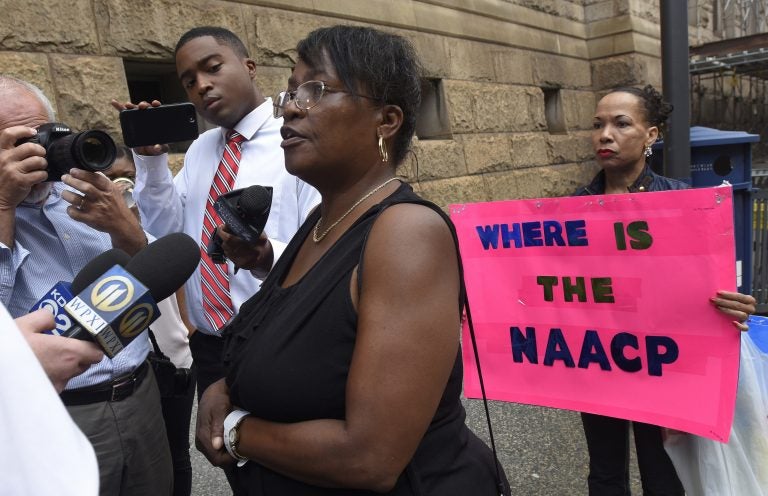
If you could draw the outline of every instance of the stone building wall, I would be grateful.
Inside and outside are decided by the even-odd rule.
[[[120,138],[117,114],[109,105],[110,99],[129,100],[124,60],[173,63],[173,48],[181,33],[197,25],[222,25],[241,36],[259,66],[258,81],[266,95],[283,88],[295,58],[295,43],[313,28],[341,23],[365,24],[402,34],[414,43],[437,90],[444,130],[437,139],[422,135],[414,144],[414,152],[402,170],[424,195],[442,205],[456,202],[566,195],[595,174],[588,137],[596,95],[615,85],[651,83],[661,85],[658,0],[213,0],[39,0],[35,2],[0,0],[0,72],[17,76],[39,85],[56,105],[59,120],[77,128],[101,128]]]

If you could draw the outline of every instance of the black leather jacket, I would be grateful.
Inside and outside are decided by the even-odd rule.
[[[691,185],[679,180],[665,177],[657,174],[646,164],[642,172],[638,178],[628,189],[628,193],[689,189]],[[580,188],[576,191],[575,196],[605,194],[605,175],[604,171],[600,171],[595,177],[589,185]]]

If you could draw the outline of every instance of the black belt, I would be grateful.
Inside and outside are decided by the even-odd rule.
[[[131,374],[117,378],[109,383],[101,384],[96,386],[72,390],[63,391],[60,395],[62,402],[67,406],[73,406],[112,401],[120,401],[125,399],[132,395],[146,376],[148,371],[148,365],[146,360],[141,365],[134,370]]]

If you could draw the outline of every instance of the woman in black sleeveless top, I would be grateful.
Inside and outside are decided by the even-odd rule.
[[[419,198],[408,185],[395,178],[395,166],[403,161],[413,134],[420,101],[420,68],[412,48],[403,38],[366,28],[340,26],[316,30],[298,45],[299,58],[285,91],[275,98],[275,115],[284,117],[283,144],[288,171],[319,189],[323,201],[295,236],[260,289],[225,330],[227,377],[207,389],[198,411],[197,445],[213,464],[239,463],[233,474],[236,495],[365,495],[370,494],[456,496],[508,493],[503,473],[498,471],[492,453],[464,424],[465,413],[460,400],[462,381],[459,336],[463,284],[454,227],[438,207]]]

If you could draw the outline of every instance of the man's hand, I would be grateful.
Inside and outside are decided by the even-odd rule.
[[[220,466],[232,463],[234,459],[229,455],[224,446],[224,439],[223,424],[226,417],[233,409],[230,402],[228,389],[224,379],[220,379],[205,390],[199,403],[197,415],[195,443],[196,447],[209,461],[213,466]]]
[[[55,327],[53,316],[48,310],[41,309],[37,311],[15,319],[16,323],[57,391],[61,392],[71,378],[80,374],[103,358],[103,351],[94,343],[76,339],[46,334],[41,334],[41,332]]]
[[[256,276],[261,278],[265,277],[271,269],[274,259],[274,254],[272,246],[265,232],[261,233],[258,240],[255,244],[250,243],[238,237],[231,233],[226,225],[222,225],[217,228],[217,232],[222,241],[222,246],[225,256],[233,262],[236,267],[251,270]]]
[[[16,147],[15,143],[20,139],[33,137],[37,131],[33,128],[22,126],[14,126],[0,132],[0,210],[15,211],[16,206],[29,194],[33,186],[47,180],[47,162],[45,158],[45,148],[38,144],[26,142]]]
[[[69,174],[62,176],[62,182],[80,191],[82,195],[69,191],[62,191],[62,198],[71,204],[67,210],[70,217],[95,229],[107,233],[111,236],[113,247],[122,249],[132,255],[136,253],[147,244],[146,237],[136,216],[126,205],[121,190],[103,174],[72,168]]]
[[[120,102],[113,98],[110,103],[116,110],[121,111],[131,109],[146,109],[150,107],[159,107],[162,103],[156,99],[151,102],[142,101],[138,105],[130,102]],[[135,152],[140,155],[151,156],[156,156],[168,152],[169,148],[167,144],[158,144],[154,145],[133,148]]]

